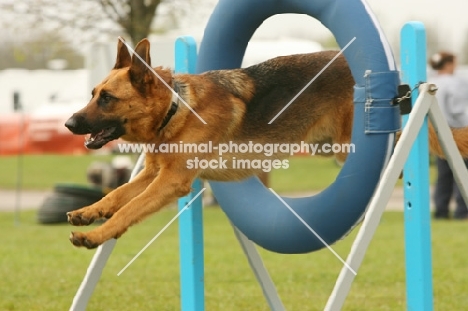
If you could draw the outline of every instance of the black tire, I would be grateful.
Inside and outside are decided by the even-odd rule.
[[[44,224],[48,224],[67,223],[67,218],[66,213],[92,204],[99,200],[67,194],[61,193],[54,193],[45,199],[43,203],[38,210],[37,215],[37,222]]]
[[[65,194],[73,196],[86,198],[94,200],[100,200],[105,195],[102,188],[94,186],[83,185],[69,184],[63,183],[61,184],[56,184],[54,188],[54,192],[62,194]]]

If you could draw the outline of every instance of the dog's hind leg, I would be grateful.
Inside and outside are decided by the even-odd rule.
[[[113,238],[118,238],[131,226],[139,222],[148,216],[158,211],[178,198],[188,194],[191,190],[191,185],[197,174],[195,170],[187,170],[181,171],[173,168],[178,166],[176,165],[162,169],[154,181],[139,195],[133,199],[115,213],[110,219],[100,226],[91,231],[85,233],[79,232],[71,232],[70,241],[76,246],[83,246],[87,248],[94,248]]]
[[[88,225],[101,218],[110,218],[123,206],[146,189],[146,188],[156,176],[156,173],[149,172],[144,168],[132,181],[123,185],[112,191],[99,201],[86,207],[73,211],[67,213],[68,222],[73,225],[78,226]]]

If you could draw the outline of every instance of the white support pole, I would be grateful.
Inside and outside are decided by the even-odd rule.
[[[375,233],[380,221],[381,217],[390,198],[394,187],[399,177],[414,142],[429,110],[433,96],[428,93],[428,84],[423,84],[420,88],[421,94],[418,98],[409,117],[407,124],[403,130],[400,139],[395,148],[394,153],[385,169],[380,182],[372,198],[362,225],[354,242],[346,262],[353,270],[357,272],[362,263],[366,251]],[[326,305],[325,310],[330,311],[336,311],[341,309],[348,294],[355,276],[348,267],[343,266],[332,293]]]
[[[428,114],[432,124],[437,134],[439,142],[453,171],[461,192],[466,202],[468,202],[468,171],[458,150],[450,129],[439,107],[435,95],[434,97],[436,86],[431,84],[424,84],[420,86],[421,95],[418,98],[405,128],[402,133],[400,140],[396,146],[394,154],[385,170],[380,183],[371,202],[364,221],[359,231],[347,260],[348,264],[357,271],[362,262],[366,251],[371,240],[374,235],[382,214],[389,199],[393,188],[409,153],[411,146],[415,139],[420,127],[423,123],[425,116]],[[343,267],[334,289],[326,305],[325,310],[332,311],[341,310],[355,275],[349,272],[349,268]]]
[[[231,224],[233,228],[236,237],[239,242],[244,253],[248,260],[250,266],[258,282],[262,289],[265,298],[269,306],[271,311],[286,311],[277,292],[275,286],[268,273],[264,265],[260,255],[257,250],[254,243],[247,238],[241,231]]]
[[[99,246],[89,266],[82,282],[73,299],[72,305],[69,310],[72,311],[84,311],[99,280],[103,270],[116,244],[117,240],[116,239],[112,239]],[[133,180],[143,165],[145,159],[145,155],[143,152],[139,157],[130,177],[129,181]]]

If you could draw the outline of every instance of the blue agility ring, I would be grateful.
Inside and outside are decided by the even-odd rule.
[[[236,68],[240,67],[248,42],[255,31],[265,19],[276,14],[289,13],[307,14],[319,20],[331,31],[342,48],[355,39],[344,52],[356,83],[354,94],[354,114],[352,139],[356,153],[350,154],[335,182],[322,192],[312,197],[282,199],[328,244],[332,244],[347,234],[362,217],[377,185],[381,174],[393,150],[395,132],[400,128],[399,108],[391,105],[392,99],[396,96],[399,77],[391,50],[365,1],[353,0],[220,0],[209,21],[201,44],[197,66],[198,73],[210,70]],[[273,193],[262,185],[257,178],[253,177],[241,182],[209,182],[223,210],[234,225],[250,239],[263,248],[280,253],[305,253],[320,249],[325,246]],[[310,178],[314,178],[314,172],[310,172]]]

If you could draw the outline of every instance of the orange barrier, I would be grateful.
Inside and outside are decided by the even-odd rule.
[[[0,155],[12,155],[21,153],[28,154],[41,154],[45,153],[66,154],[81,154],[89,152],[84,146],[84,137],[71,134],[63,125],[68,116],[64,117],[56,116],[48,118],[42,117],[35,117],[28,115],[23,115],[15,113],[0,116]]]

